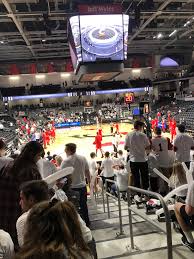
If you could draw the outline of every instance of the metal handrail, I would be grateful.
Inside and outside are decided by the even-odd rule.
[[[132,186],[128,186],[127,196],[128,204],[129,225],[130,230],[131,248],[133,249],[135,248],[134,243],[133,231],[132,220],[132,216],[131,211],[135,212],[135,213],[149,222],[155,226],[154,222],[149,219],[146,214],[144,215],[141,214],[143,213],[138,212],[138,210],[131,208],[132,201],[131,200],[131,191],[135,191],[135,192],[143,194],[154,197],[160,200],[161,204],[163,208],[165,217],[166,225],[166,230],[165,232],[162,228],[158,228],[162,231],[167,235],[167,253],[168,259],[173,259],[172,246],[172,236],[171,225],[170,216],[167,205],[166,204],[164,201],[163,197],[160,194],[146,190],[142,189]]]
[[[119,218],[119,224],[120,232],[115,234],[117,234],[117,237],[120,237],[125,235],[124,232],[123,228],[122,217],[121,204],[120,191],[116,182],[116,181],[111,180],[107,179],[105,181],[106,193],[107,209],[108,217],[110,220],[110,212],[109,201],[109,197],[111,197],[115,199],[116,200],[118,200]],[[118,198],[113,195],[107,191],[108,189],[108,182],[112,183],[116,185],[116,189],[118,194]]]

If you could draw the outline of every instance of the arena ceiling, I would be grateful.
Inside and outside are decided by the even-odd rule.
[[[67,22],[69,17],[77,13],[77,4],[83,4],[122,3],[124,13],[129,14],[132,22],[130,27],[128,54],[141,53],[147,53],[161,54],[167,52],[177,52],[184,53],[193,49],[194,41],[194,0],[114,0],[96,0],[76,0],[72,1],[68,0],[0,0],[0,62],[12,62],[18,60],[24,60],[61,59],[67,58],[70,56],[67,38]]]

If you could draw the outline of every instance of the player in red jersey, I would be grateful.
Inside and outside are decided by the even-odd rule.
[[[46,144],[49,145],[50,145],[50,131],[47,129],[45,133],[46,137]]]
[[[171,136],[171,143],[173,140],[176,135],[176,122],[174,118],[170,121],[169,127]]]
[[[102,139],[102,128],[100,127],[98,131],[98,133],[101,137]]]
[[[117,129],[114,131],[119,133],[119,124],[117,122],[115,125],[115,129]]]
[[[98,131],[95,137],[95,140],[93,144],[97,145],[96,146],[96,155],[97,157],[97,153],[99,149],[101,153],[102,158],[103,157],[102,144],[102,137],[99,133]]]
[[[166,122],[164,118],[162,118],[162,131],[165,132],[166,130]]]

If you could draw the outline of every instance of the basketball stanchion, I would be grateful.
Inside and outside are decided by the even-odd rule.
[[[132,212],[139,216],[157,228],[167,236],[167,259],[173,259],[172,246],[172,240],[171,221],[170,216],[167,205],[166,204],[163,198],[160,194],[142,189],[136,187],[130,186],[128,186],[127,196],[128,202],[128,206],[129,226],[130,234],[131,246],[131,250],[137,250],[134,243],[133,227],[132,222]],[[149,196],[154,197],[159,200],[162,206],[164,213],[166,225],[166,231],[150,218],[149,218],[147,214],[144,213],[139,211],[139,210],[132,206],[131,193],[132,192],[134,192],[143,194]]]
[[[110,220],[110,210],[109,201],[109,197],[111,197],[116,200],[118,201],[119,218],[119,229],[120,231],[116,233],[117,238],[121,238],[125,236],[124,229],[123,231],[122,215],[121,203],[120,192],[118,187],[115,181],[106,179],[105,181],[106,193],[107,209],[108,217]],[[118,199],[113,195],[109,192],[108,191],[108,183],[112,183],[116,185],[116,190],[118,195]]]

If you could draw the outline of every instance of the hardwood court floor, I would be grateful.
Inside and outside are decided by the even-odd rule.
[[[65,144],[71,142],[76,143],[77,147],[77,152],[78,154],[86,156],[86,158],[89,158],[90,153],[94,151],[95,153],[95,145],[93,144],[97,130],[97,126],[95,125],[89,125],[87,126],[64,129],[57,129],[56,132],[56,138],[55,143],[54,143],[47,147],[46,152],[50,151],[52,155],[55,154],[60,154],[63,158],[65,157],[64,150]],[[102,126],[102,130],[103,136],[102,143],[103,147],[102,148],[104,152],[107,151],[113,152],[112,141],[113,138],[110,133],[110,125],[108,124],[103,124]],[[119,147],[121,149],[123,149],[123,144],[125,139],[126,133],[131,131],[133,127],[133,125],[129,123],[119,123],[119,132],[120,130],[122,136],[121,139],[121,143]],[[102,157],[101,156],[100,153],[99,151],[98,158]]]

